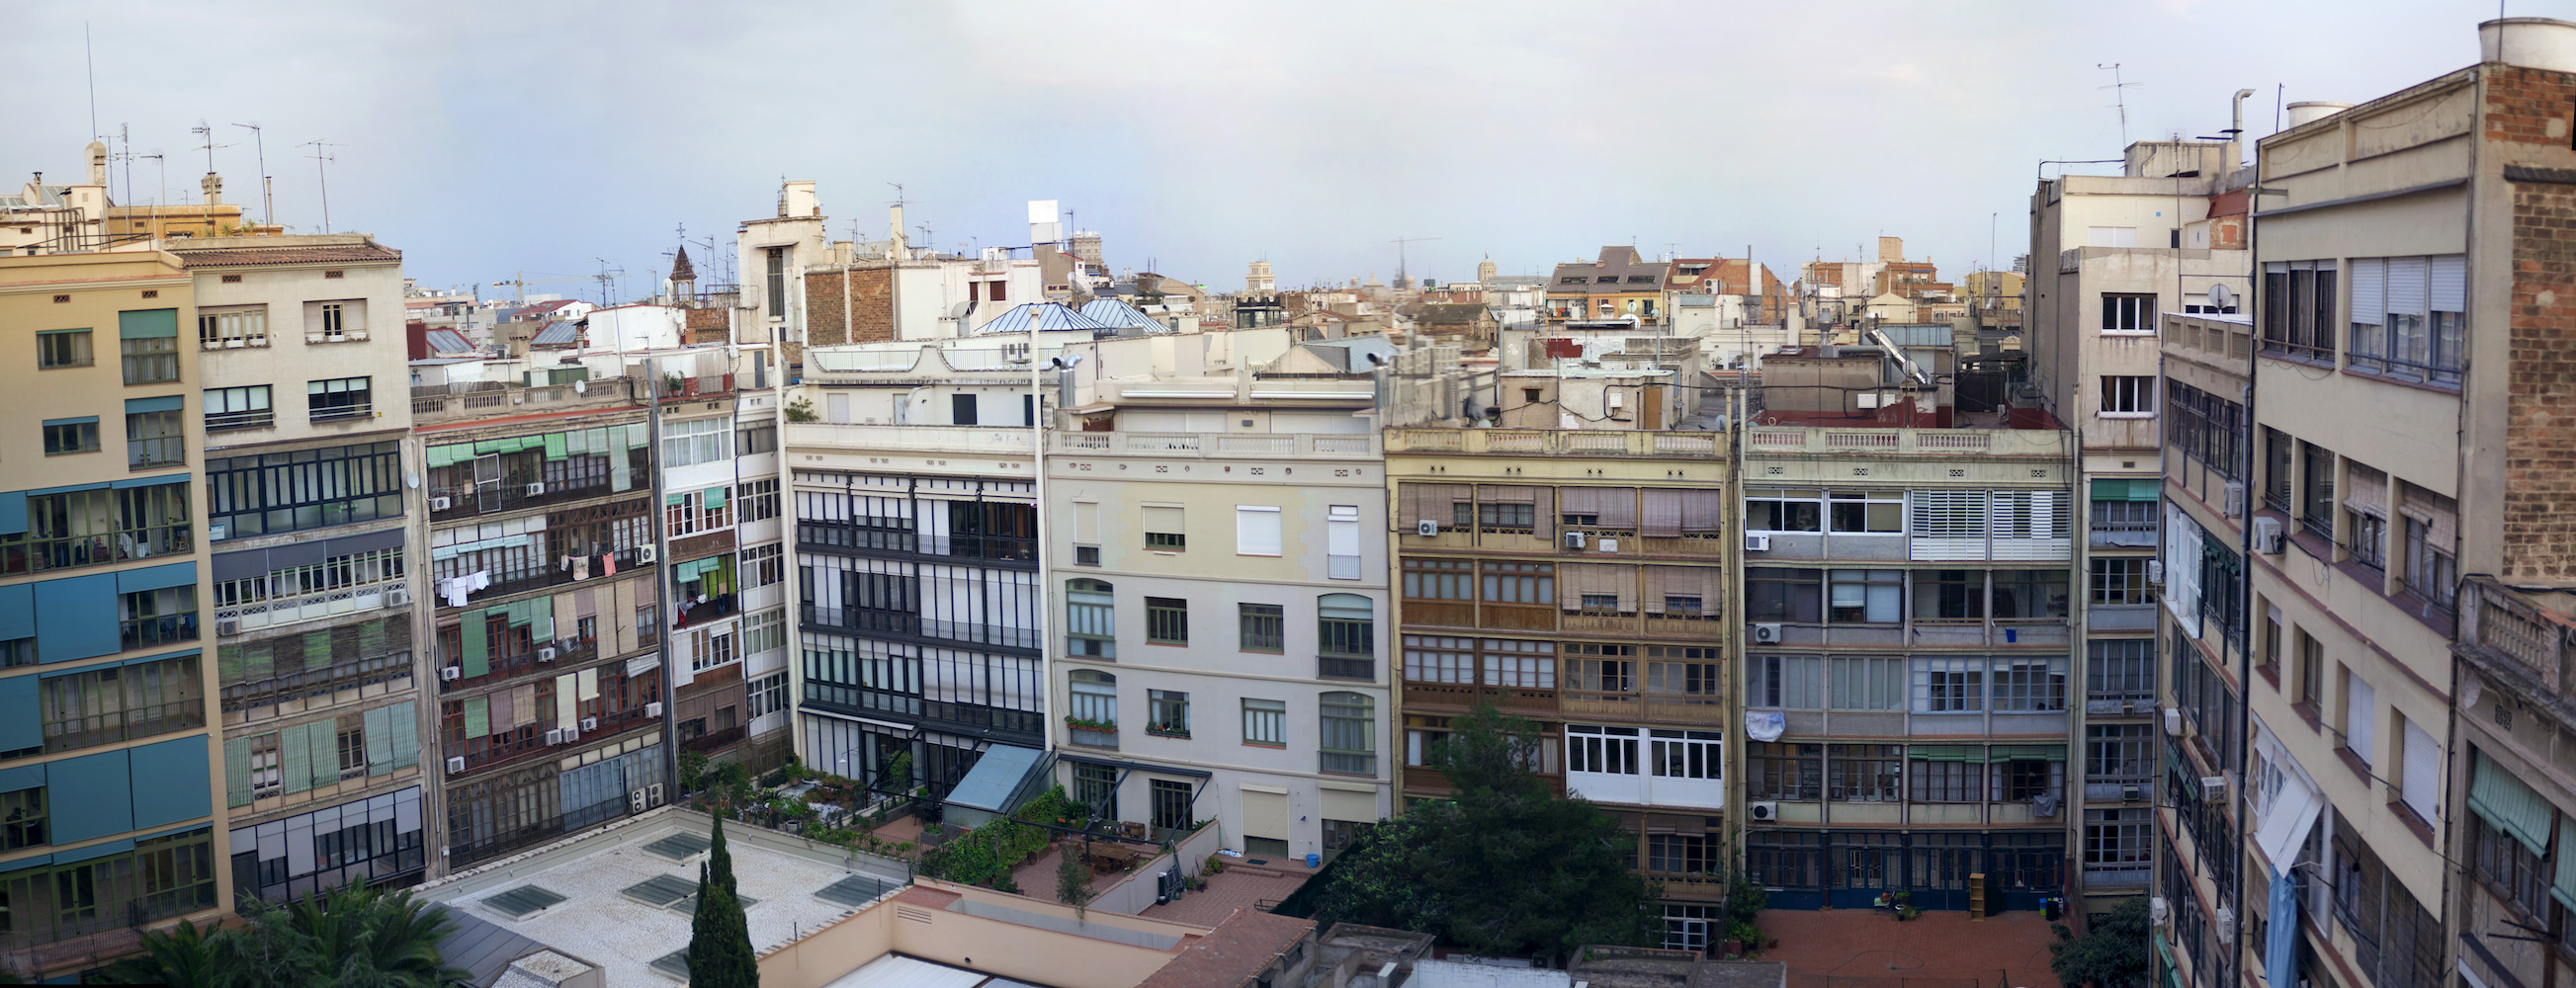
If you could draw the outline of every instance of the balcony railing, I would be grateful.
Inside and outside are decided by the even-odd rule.
[[[1374,657],[1362,656],[1318,655],[1318,678],[1375,680]]]
[[[784,445],[794,448],[921,451],[1013,455],[1027,456],[1031,448],[1030,431],[1027,427],[846,424],[831,423],[791,423],[785,426]]]
[[[636,403],[630,396],[630,380],[620,377],[591,379],[577,384],[522,387],[499,382],[461,382],[449,385],[412,388],[411,399],[416,425],[494,417],[500,415],[569,410],[585,406],[603,407]]]
[[[1050,434],[1049,449],[1056,453],[1150,454],[1160,457],[1220,458],[1326,458],[1371,459],[1379,455],[1375,434],[1255,433],[1076,432]]]
[[[154,647],[167,644],[199,640],[198,616],[196,611],[178,614],[120,620],[121,650]]]
[[[2460,605],[2460,644],[2465,649],[2473,649],[2517,665],[2540,682],[2564,693],[2576,693],[2576,666],[2569,663],[2570,640],[2576,640],[2576,617],[2537,607],[2514,592],[2484,577],[2470,577],[2462,582]]]
[[[1321,772],[1343,774],[1371,775],[1375,773],[1376,756],[1372,753],[1321,751],[1319,755],[1319,767]]]
[[[1757,427],[1745,430],[1745,448],[1748,455],[1847,454],[1947,457],[1974,454],[2005,456],[2053,456],[2061,454],[2066,443],[2062,432],[2048,429],[1920,429],[1914,428],[1852,429]]]
[[[1684,457],[1718,457],[1724,455],[1723,433],[1696,431],[1483,429],[1385,429],[1386,452],[1530,455]]]
[[[679,387],[674,389],[666,378],[660,389],[660,398],[664,401],[681,401],[727,394],[733,390],[735,374],[721,374],[712,376],[689,377],[679,379]]]
[[[624,491],[616,491],[608,478],[603,476],[585,484],[566,482],[544,484],[540,493],[528,494],[531,482],[512,478],[497,483],[468,486],[433,485],[428,492],[433,520],[442,521],[567,503],[618,494],[632,496],[644,493],[642,484]],[[443,501],[446,507],[437,507]]]

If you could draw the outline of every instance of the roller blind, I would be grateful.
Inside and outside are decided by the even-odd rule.
[[[1456,522],[1455,504],[1472,501],[1472,488],[1467,485],[1406,483],[1400,486],[1401,525],[1408,531],[1426,519],[1447,527]]]
[[[2431,310],[2439,312],[2465,312],[2465,260],[2463,255],[2442,255],[2429,258],[2429,303]]]
[[[2353,511],[2370,515],[2385,520],[2389,517],[2387,498],[2387,476],[2381,471],[2355,463],[2349,463],[2343,503]]]
[[[2428,267],[2426,258],[2420,257],[2387,258],[2386,283],[2386,305],[2388,313],[2398,315],[2422,315],[2426,313]]]
[[[2409,718],[2403,723],[2401,763],[2401,793],[2404,803],[2428,824],[2439,820],[2441,753],[2433,737]]]
[[[1648,488],[1641,491],[1642,510],[1640,535],[1647,537],[1677,537],[1682,530],[1683,503],[1686,491]]]
[[[1255,506],[1237,505],[1236,512],[1238,545],[1236,554],[1251,556],[1279,556],[1283,554],[1281,509],[1273,506]]]
[[[2366,764],[2376,764],[2375,735],[2375,690],[2366,680],[2347,674],[2343,726],[2346,746]]]
[[[2386,311],[2386,281],[2387,263],[2385,259],[2355,259],[2351,269],[2349,319],[2353,324],[2382,325]]]
[[[1183,508],[1176,506],[1162,506],[1148,505],[1142,508],[1142,518],[1144,530],[1149,533],[1185,534]]]
[[[1637,526],[1638,516],[1637,491],[1633,488],[1607,488],[1595,490],[1596,505],[1603,527],[1615,529],[1632,529]]]

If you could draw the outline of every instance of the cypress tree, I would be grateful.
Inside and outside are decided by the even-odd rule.
[[[714,826],[709,857],[702,863],[697,905],[692,921],[692,940],[687,954],[692,988],[758,988],[757,954],[749,938],[746,915],[736,890],[736,882],[719,817]]]

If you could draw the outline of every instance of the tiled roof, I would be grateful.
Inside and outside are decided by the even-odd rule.
[[[1138,988],[1234,988],[1266,970],[1273,960],[1309,933],[1315,927],[1314,921],[1270,913],[1239,909],[1206,935],[1181,950],[1180,954],[1140,984]]]
[[[425,333],[425,344],[428,352],[442,354],[470,353],[476,349],[470,341],[461,333],[452,329],[431,329]]]
[[[370,242],[352,245],[256,247],[191,248],[181,242],[168,248],[182,259],[183,266],[189,268],[255,266],[296,264],[400,262],[401,252]]]

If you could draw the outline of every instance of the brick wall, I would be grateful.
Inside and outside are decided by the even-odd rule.
[[[2503,580],[2549,581],[2576,579],[2576,185],[2565,181],[2520,181],[2512,183],[2514,280],[2509,315],[2505,496],[2502,515]]]
[[[690,342],[701,344],[730,342],[730,310],[725,308],[696,308],[685,311],[685,326],[689,333]]]
[[[2568,119],[2572,97],[2576,97],[2576,75],[2540,69],[2493,65],[2485,70],[2485,137],[2491,141],[2532,145],[2572,146]]]
[[[840,271],[814,272],[806,274],[806,345],[827,346],[849,343],[894,340],[889,267],[861,268],[847,272],[851,301],[848,307],[849,321],[855,325],[855,336],[844,322],[844,276]]]

